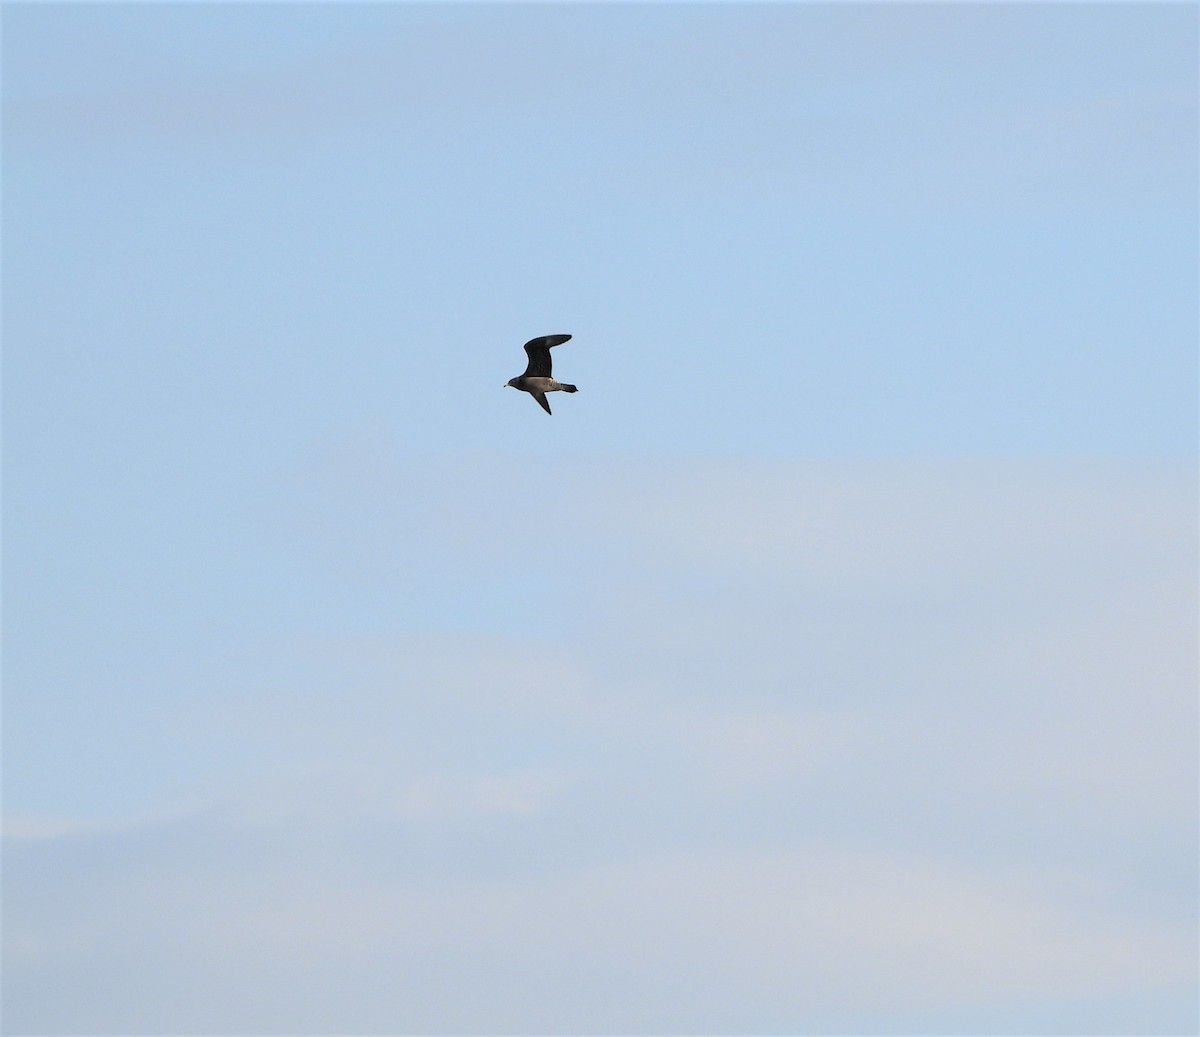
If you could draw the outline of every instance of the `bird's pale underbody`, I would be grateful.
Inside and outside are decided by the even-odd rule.
[[[527,368],[523,374],[508,381],[506,385],[529,393],[548,414],[552,413],[546,398],[546,393],[556,391],[574,393],[578,390],[575,385],[560,383],[551,376],[552,364],[549,349],[568,341],[572,336],[568,334],[558,334],[533,338],[524,345],[528,358]]]

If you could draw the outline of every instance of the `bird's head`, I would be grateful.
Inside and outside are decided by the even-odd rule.
[[[504,387],[517,387],[516,382],[517,384],[518,378],[513,378],[506,382]]]

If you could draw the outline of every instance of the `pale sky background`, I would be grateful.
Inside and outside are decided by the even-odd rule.
[[[1196,5],[5,5],[3,13],[3,267],[5,530],[3,1025],[7,1034],[763,1033],[1195,1033],[1197,1019],[1197,10]],[[557,331],[576,336],[555,352],[556,373],[581,391],[553,397],[554,417],[502,384],[523,369],[525,339]]]

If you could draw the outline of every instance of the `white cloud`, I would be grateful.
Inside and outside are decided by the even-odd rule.
[[[909,1015],[957,1006],[982,1010],[997,1002],[1096,996],[1115,987],[1170,991],[1192,977],[1193,949],[1188,937],[1107,914],[1102,895],[1064,897],[1045,874],[1003,875],[917,855],[813,845],[767,854],[674,849],[542,873],[477,878],[363,871],[348,844],[324,856],[276,845],[266,853],[256,837],[243,867],[226,872],[202,860],[166,869],[92,879],[104,897],[56,933],[43,924],[39,943],[24,938],[30,906],[21,904],[8,954],[20,976],[38,975],[38,966],[78,954],[92,962],[112,1001],[101,1009],[67,999],[41,1009],[46,1029],[98,1032],[244,1032],[255,1029],[338,1032],[726,1032],[845,1027],[886,1012]],[[157,982],[161,971],[188,976],[186,1010],[181,1012],[178,990]],[[102,941],[103,958],[78,935],[88,930]],[[209,828],[206,837],[233,845],[231,833]]]
[[[1124,1017],[1128,1029],[1192,1025],[1187,989],[1195,970],[1196,766],[1195,486],[1192,474],[1110,468],[707,466],[686,470],[565,474],[560,499],[544,505],[574,542],[569,575],[548,599],[567,610],[553,639],[525,604],[533,636],[445,631],[327,632],[273,643],[270,663],[212,699],[189,735],[213,760],[206,811],[112,830],[17,830],[6,859],[6,1018],[15,1029],[66,1032],[829,1031],[924,1027],[957,1010],[958,1028],[1044,1032],[1070,1005],[1078,1032],[1104,1032],[1115,996],[1143,1000]],[[506,532],[531,519],[529,501],[502,497],[467,464],[403,502],[422,534],[415,545],[394,542],[401,463],[341,471],[337,500],[320,515],[325,586],[357,591],[452,554],[456,528],[437,541],[437,513],[486,515],[485,528]],[[504,537],[472,547],[480,594],[513,577],[492,560],[510,549]]]

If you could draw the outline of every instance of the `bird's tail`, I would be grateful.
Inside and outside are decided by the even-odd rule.
[[[578,391],[576,385],[566,384],[560,384],[560,390],[570,393],[574,393]]]

